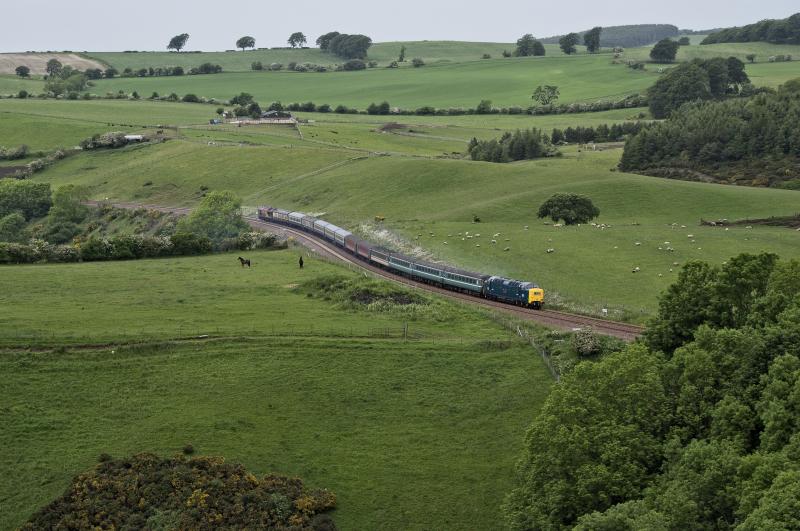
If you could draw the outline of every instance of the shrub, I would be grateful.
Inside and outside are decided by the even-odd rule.
[[[201,102],[197,95],[189,93],[189,94],[184,95],[182,99],[183,102],[192,103],[197,103]]]
[[[264,70],[262,62],[258,61],[256,61],[251,64],[251,70],[256,71],[260,71]]]
[[[284,66],[280,63],[276,63],[278,62],[274,63],[271,63],[270,66],[270,70],[273,71],[278,71],[282,69],[283,67]]]
[[[172,245],[173,254],[182,256],[187,255],[196,255],[207,254],[211,252],[212,248],[211,240],[207,237],[188,232],[177,232],[170,237]]]
[[[347,71],[365,70],[366,64],[363,60],[357,59],[351,59],[343,64],[343,69]]]
[[[484,59],[491,59],[491,55],[487,53],[484,53],[481,58]]]
[[[25,180],[7,179],[0,179],[0,217],[4,217],[14,212],[19,212],[28,220],[35,217],[41,217],[47,214],[52,204],[50,183],[38,183]]]
[[[412,59],[412,66],[416,68],[421,67],[425,65],[425,63],[423,59],[417,57]]]
[[[399,66],[397,61],[392,61],[385,67],[388,68],[398,68],[398,66]]]
[[[323,113],[327,113],[332,111],[331,106],[328,104],[322,104],[317,107],[317,112]]]
[[[75,476],[65,493],[32,515],[20,530],[81,528],[85,529],[210,529],[222,527],[233,529],[335,529],[333,522],[320,514],[335,508],[336,496],[327,490],[311,490],[304,486],[301,480],[271,475],[257,478],[240,464],[228,463],[221,457],[184,457],[162,458],[152,454],[139,454],[129,458],[113,460],[104,457],[92,470]],[[129,500],[133,491],[135,501],[127,504],[122,500]]]
[[[24,90],[20,90],[17,95],[17,98],[21,99],[25,99],[28,98],[29,94],[26,90],[22,89]]]

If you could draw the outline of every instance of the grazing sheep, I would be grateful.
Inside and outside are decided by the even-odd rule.
[[[506,247],[502,250],[506,251],[510,251],[510,247]]]
[[[524,230],[529,230],[529,226],[527,225],[525,225],[524,228]]]
[[[747,229],[751,229],[754,227],[747,225],[749,226],[744,227]]]
[[[496,240],[492,239],[491,242],[492,244],[496,244],[497,242]]]
[[[551,254],[549,253],[554,253],[555,251],[556,250],[552,248],[548,248],[546,251],[546,253]]]
[[[637,265],[636,267],[632,269],[632,273],[636,273],[640,271],[640,269]]]
[[[635,242],[635,246],[639,246],[642,244],[639,242]]]
[[[480,247],[480,244],[476,244],[476,247]]]
[[[554,226],[552,227],[559,228],[563,226],[561,223],[557,223],[552,225]]]

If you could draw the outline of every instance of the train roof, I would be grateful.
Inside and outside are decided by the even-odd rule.
[[[490,277],[490,275],[483,274],[452,267],[442,264],[438,264],[411,257],[397,252],[389,251],[389,254],[394,257],[425,267],[436,269],[450,273],[469,277],[486,279]]]
[[[489,280],[492,281],[499,281],[505,284],[514,286],[525,289],[528,288],[539,288],[540,286],[534,282],[522,281],[515,280],[497,276],[491,276]]]

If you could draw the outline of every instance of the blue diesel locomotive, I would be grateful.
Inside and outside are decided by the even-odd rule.
[[[259,207],[258,218],[264,221],[286,225],[308,232],[332,242],[357,257],[374,265],[408,277],[442,287],[510,304],[538,309],[542,309],[544,302],[544,290],[536,284],[462,270],[438,264],[433,264],[392,251],[358,238],[350,232],[330,223],[307,214],[269,207]]]

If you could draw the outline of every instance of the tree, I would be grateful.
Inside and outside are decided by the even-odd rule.
[[[97,80],[102,78],[103,76],[103,72],[100,68],[97,68],[93,69],[86,69],[85,72],[87,79],[92,80]]]
[[[576,52],[576,46],[579,41],[579,37],[577,33],[569,33],[559,39],[559,45],[561,49],[565,54],[570,55]]]
[[[648,99],[651,112],[656,120],[665,118],[685,103],[689,101],[710,99],[711,95],[709,75],[705,70],[693,63],[683,63],[669,70],[666,74],[662,75],[648,91]]]
[[[535,90],[532,96],[532,99],[536,100],[542,105],[549,105],[558,99],[560,94],[558,86],[544,85],[545,86],[540,85]]]
[[[104,71],[104,76],[108,79],[109,79],[113,78],[119,74],[118,70],[112,67],[109,68]]]
[[[587,223],[600,214],[600,210],[596,207],[588,197],[583,196],[576,194],[557,193],[552,196],[540,206],[537,216],[541,218],[549,217],[555,222],[562,220],[568,225],[583,223]]]
[[[405,57],[406,49],[405,45],[401,45],[400,53],[399,54],[398,58],[398,62],[405,62]]]
[[[308,41],[302,32],[296,32],[291,34],[287,41],[292,48],[301,47]]]
[[[236,47],[242,49],[243,52],[247,48],[255,48],[255,39],[251,36],[243,36],[236,41]]]
[[[30,68],[26,66],[22,65],[17,67],[16,67],[15,71],[17,76],[24,78],[25,78],[29,77],[30,73]]]
[[[600,39],[602,28],[600,27],[595,27],[590,30],[584,34],[584,43],[589,53],[594,53],[600,50]]]
[[[178,223],[178,231],[193,233],[200,236],[204,236],[217,243],[226,238],[236,237],[243,231],[247,230],[248,226],[242,217],[241,210],[241,201],[232,191],[211,192],[205,196],[198,207]]]
[[[420,58],[416,57],[412,59],[412,66],[416,68],[424,66],[425,64],[424,60]]]
[[[519,57],[530,56],[545,56],[545,50],[543,44],[537,40],[530,34],[526,34],[517,40],[516,47],[514,55]]]
[[[48,61],[45,69],[48,75],[48,76],[52,77],[60,75],[62,70],[63,66],[61,62],[54,58]]]
[[[603,511],[617,503],[640,496],[663,458],[663,448],[660,440],[668,421],[668,401],[661,373],[662,359],[640,346],[633,346],[622,352],[608,355],[593,363],[580,363],[553,387],[542,408],[527,432],[523,456],[517,466],[516,485],[502,508],[509,528],[516,530],[529,529],[552,530],[570,528],[580,515],[594,511]]]
[[[328,49],[334,54],[344,59],[365,59],[367,56],[367,51],[373,41],[367,36],[358,34],[354,35],[340,34],[331,39]]]
[[[243,92],[238,95],[230,99],[230,105],[237,105],[244,106],[248,105],[254,101],[254,97],[248,93]]]
[[[316,43],[319,48],[324,51],[329,49],[330,43],[334,37],[335,37],[341,34],[337,31],[333,31],[320,36],[316,39]]]
[[[757,56],[754,54],[748,54],[744,57],[751,63],[754,63]]]
[[[167,46],[167,50],[175,50],[179,52],[184,48],[189,38],[189,34],[185,33],[178,35],[174,36],[169,42]]]
[[[50,215],[55,221],[64,222],[80,223],[85,219],[89,212],[89,208],[83,204],[89,197],[89,191],[86,187],[77,185],[65,185],[58,188],[52,195],[52,206],[50,210]]]
[[[668,38],[665,38],[654,45],[650,52],[650,57],[654,62],[661,63],[670,63],[674,61],[680,46],[678,42]]]
[[[686,46],[690,45],[690,41],[689,37],[685,36],[683,36],[678,40],[678,44],[681,46]]]
[[[3,217],[0,217],[0,242],[16,242],[22,240],[22,232],[26,223],[24,216],[19,212],[15,211]]]
[[[50,184],[33,182],[26,180],[0,179],[0,217],[19,211],[27,220],[36,217],[40,217],[47,214],[52,204]]]

